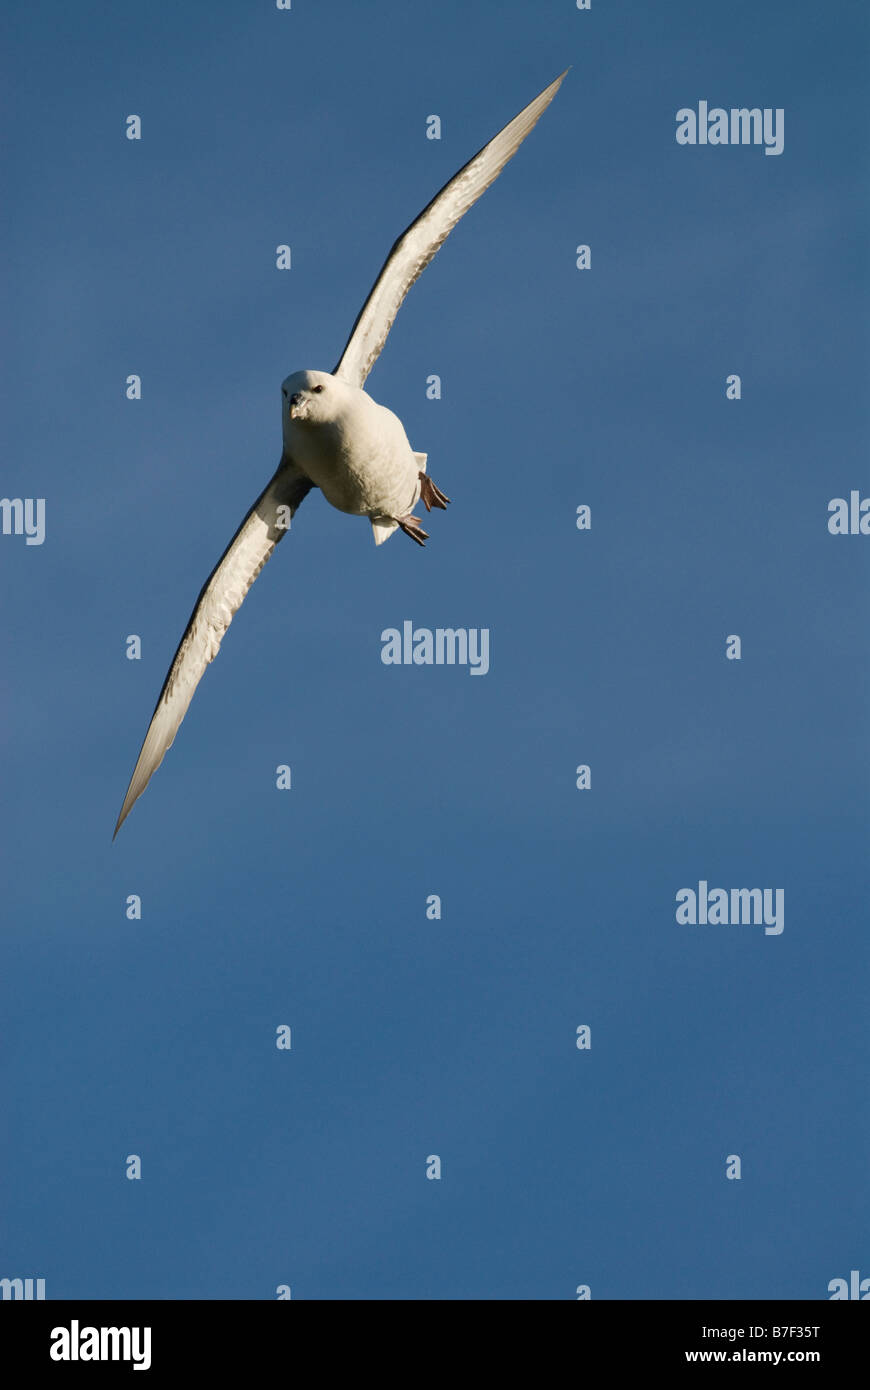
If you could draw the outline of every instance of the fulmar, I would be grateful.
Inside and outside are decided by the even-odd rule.
[[[117,820],[113,839],[172,744],[205,669],[215,656],[233,617],[309,491],[316,486],[337,510],[369,519],[377,546],[399,528],[421,547],[429,537],[412,511],[420,501],[426,509],[446,509],[449,500],[426,472],[427,454],[413,451],[399,417],[363,389],[404,298],[458,221],[498,176],[553,99],[564,78],[564,71],[449,180],[394,244],[354,324],[341,357],[332,373],[307,369],[293,373],[282,382],[282,453],[276,472],[253,505],[200,592],[162,688]]]

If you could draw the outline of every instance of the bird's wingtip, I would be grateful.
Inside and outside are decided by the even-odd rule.
[[[112,843],[114,843],[120,829],[127,817],[132,806],[128,806],[125,798],[125,802],[122,807],[116,823],[112,837]]]
[[[553,93],[549,100],[552,100],[573,65],[569,65],[566,69],[559,74],[556,78],[545,87],[540,95],[542,96],[546,93]]]

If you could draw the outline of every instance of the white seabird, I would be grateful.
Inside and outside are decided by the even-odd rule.
[[[422,547],[428,537],[412,512],[417,502],[444,510],[449,500],[425,473],[427,454],[413,452],[400,419],[362,390],[406,294],[461,217],[498,176],[553,99],[564,78],[564,71],[455,174],[394,244],[353,328],[335,372],[299,371],[282,383],[283,450],[276,473],[250,510],[201,591],[162,688],[119,815],[113,839],[171,745],[207,665],[214,659],[233,617],[309,490],[317,486],[336,509],[369,519],[378,546],[399,527]]]

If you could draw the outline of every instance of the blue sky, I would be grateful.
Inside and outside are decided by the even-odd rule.
[[[286,1283],[295,1298],[564,1299],[586,1284],[595,1298],[826,1298],[829,1280],[869,1266],[866,1195],[867,537],[828,534],[829,499],[868,494],[866,7],[858,3],[567,3],[356,3],[75,5],[38,1],[6,7],[6,182],[16,214],[3,233],[8,305],[3,496],[46,498],[45,544],[0,535],[3,572],[3,1133],[0,1276],[45,1277],[48,1297],[270,1299]],[[425,552],[400,535],[376,551],[368,524],[339,514],[313,492],[234,622],[169,755],[112,846],[111,832],[153,704],[200,585],[278,461],[281,380],[290,370],[332,367],[392,240],[458,167],[568,63],[564,87],[516,158],[451,236],[404,304],[367,389],[397,412],[453,506],[433,517]],[[408,618],[416,625],[489,628],[492,666],[482,679],[459,667],[385,667],[379,634]],[[785,150],[676,145],[675,112],[700,102],[785,109]],[[700,882],[785,890],[785,929],[675,923],[675,893]],[[124,399],[127,374],[142,376],[142,401]],[[124,138],[127,114],[142,116],[142,141]],[[278,244],[292,245],[293,270],[274,268]],[[292,791],[275,789],[277,765],[292,766]],[[727,635],[742,637],[742,660],[725,660]],[[125,1178],[126,1155],[141,1155],[142,1180]],[[142,921],[126,920],[127,895],[141,895]],[[737,372],[744,395],[727,402],[725,376]],[[142,660],[125,659],[127,635],[142,637]],[[428,374],[442,376],[442,400],[426,400]],[[426,920],[427,895],[441,895],[442,920]],[[441,115],[442,140],[424,138],[429,114]],[[574,267],[579,243],[592,246],[591,270]],[[578,764],[592,767],[592,789],[575,789]],[[292,1050],[275,1049],[280,1024],[292,1027]]]

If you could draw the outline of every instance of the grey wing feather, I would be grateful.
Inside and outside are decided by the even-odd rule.
[[[395,243],[355,323],[334,374],[354,386],[362,387],[384,345],[394,319],[409,289],[431,260],[457,222],[492,183],[532,129],[554,97],[566,74],[566,70],[511,121],[449,181]]]
[[[283,458],[279,468],[242,523],[200,593],[165,680],[117,821],[114,837],[172,743],[206,667],[218,653],[222,639],[245,596],[286,531],[287,515],[278,508],[288,508],[290,518],[313,485],[287,458]]]

